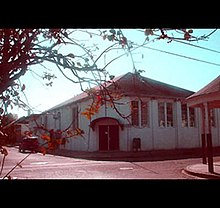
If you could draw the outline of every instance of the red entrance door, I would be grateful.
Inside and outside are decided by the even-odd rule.
[[[99,128],[99,149],[100,151],[115,150],[119,150],[119,129],[118,125],[100,125]]]

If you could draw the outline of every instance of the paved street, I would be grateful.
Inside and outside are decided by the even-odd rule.
[[[134,162],[122,161],[92,160],[79,158],[75,157],[75,158],[53,155],[48,154],[44,155],[40,153],[34,153],[27,157],[21,164],[22,167],[18,167],[9,174],[14,179],[199,179],[201,178],[196,178],[183,172],[184,168],[189,165],[199,163],[201,162],[201,158],[193,158],[173,160],[144,161],[144,159]],[[21,160],[29,153],[19,153],[17,147],[7,147],[9,154],[6,158],[4,168],[1,177],[3,177]],[[220,161],[220,156],[214,158],[215,161]],[[2,161],[2,154],[1,156],[1,163]]]

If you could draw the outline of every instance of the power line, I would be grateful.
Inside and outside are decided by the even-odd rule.
[[[176,42],[177,42],[191,46],[206,50],[217,53],[220,53],[220,51],[214,50],[215,49],[210,49],[205,47],[199,46],[189,43],[178,40],[172,40]]]
[[[164,53],[166,53],[172,55],[178,56],[184,58],[191,59],[192,60],[201,62],[217,66],[220,66],[220,64],[215,63],[206,61],[199,59],[191,57],[190,57],[183,55],[178,54],[170,52],[169,52],[162,50],[157,49],[145,46],[141,46],[144,48],[146,48],[152,50],[158,51]]]

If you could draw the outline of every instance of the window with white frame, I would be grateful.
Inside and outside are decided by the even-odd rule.
[[[135,126],[144,127],[149,125],[149,115],[148,102],[140,101],[131,101],[131,121],[133,126]]]
[[[159,126],[161,127],[165,127],[165,103],[160,103],[162,102],[158,103],[158,116]]]
[[[182,104],[181,107],[181,113],[182,123],[182,127],[188,127],[188,114],[187,105],[186,104]]]
[[[182,123],[182,127],[195,127],[195,109],[191,107],[187,107],[187,105],[186,104],[182,104],[181,107]]]
[[[78,107],[76,106],[75,105],[72,109],[72,126],[73,130],[77,128],[78,128],[79,123],[78,122],[79,117],[78,116]]]
[[[166,111],[167,117],[166,115],[167,118],[167,122],[166,120],[167,127],[173,127],[173,103],[166,103]]]
[[[148,102],[144,102],[142,101],[140,102],[141,106],[141,126],[149,126],[149,115]]]
[[[173,127],[174,123],[173,122],[173,103],[163,102],[159,102],[158,105],[158,125],[161,127]]]

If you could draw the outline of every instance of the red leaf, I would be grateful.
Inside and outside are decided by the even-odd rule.
[[[192,37],[191,36],[187,31],[184,35],[184,39],[187,40],[188,40]]]
[[[41,135],[41,139],[49,141],[51,141],[51,140],[50,136],[49,136],[45,134],[43,135]]]

